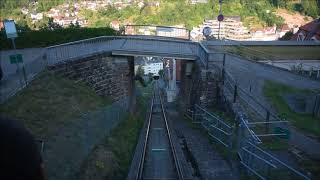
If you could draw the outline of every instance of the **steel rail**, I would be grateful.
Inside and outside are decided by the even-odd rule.
[[[176,153],[172,140],[171,135],[167,121],[167,118],[165,114],[163,103],[160,92],[157,88],[156,86],[154,89],[153,96],[151,104],[149,117],[148,119],[148,123],[147,127],[146,134],[144,141],[144,145],[143,149],[142,156],[139,162],[138,169],[136,176],[136,180],[140,180],[144,178],[142,178],[143,173],[145,160],[148,143],[149,137],[150,128],[152,117],[154,105],[154,100],[156,95],[156,91],[158,91],[159,95],[160,102],[161,106],[161,110],[166,127],[167,134],[171,149],[171,152],[173,156],[175,166],[175,170],[177,171],[178,178],[179,180],[183,180],[184,179],[182,174],[179,162],[177,159]],[[157,86],[157,85],[158,84],[154,85]]]
[[[163,102],[160,91],[158,89],[159,93],[160,100],[162,111],[162,112],[166,126],[167,134],[168,134],[168,138],[170,143],[171,151],[173,155],[174,160],[177,173],[178,177],[179,180],[183,180],[184,179],[182,174],[180,164],[178,160],[176,155],[176,151],[174,145],[172,141],[171,135],[169,127],[163,105]]]
[[[142,155],[142,157],[139,162],[138,169],[136,176],[136,179],[139,180],[141,179],[143,171],[144,164],[146,152],[147,146],[148,141],[149,137],[150,126],[152,117],[153,109],[155,94],[155,86],[154,88],[153,96],[152,98],[150,110],[148,121],[147,129],[146,134],[144,141],[144,145]]]

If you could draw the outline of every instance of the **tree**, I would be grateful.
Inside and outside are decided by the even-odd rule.
[[[53,18],[49,18],[47,27],[48,27],[49,30],[61,29],[63,27],[58,24],[54,22],[53,23]]]
[[[139,65],[137,71],[137,75],[144,76],[145,73],[143,68],[142,65]]]
[[[279,39],[279,40],[283,41],[287,41],[292,39],[293,35],[293,32],[289,31],[290,32],[287,32],[284,36]]]
[[[164,73],[164,70],[162,69],[160,69],[158,73],[160,77],[161,76],[162,77]]]

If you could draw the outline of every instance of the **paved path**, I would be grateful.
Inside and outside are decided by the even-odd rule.
[[[252,87],[252,95],[262,104],[267,107],[275,113],[270,104],[266,99],[263,94],[263,88],[265,80],[271,80],[276,81],[280,83],[298,88],[309,89],[320,89],[320,81],[311,80],[311,79],[282,70],[258,63],[246,60],[233,56],[227,56],[226,61],[226,66],[227,70],[234,76],[239,84],[239,86],[248,91],[250,86]],[[290,128],[291,134],[290,143],[303,151],[310,156],[315,158],[320,159],[320,142],[305,135],[297,130],[291,126]],[[265,110],[261,108],[256,108],[263,114],[265,114]]]

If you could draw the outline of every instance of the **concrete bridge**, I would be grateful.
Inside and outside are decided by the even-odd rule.
[[[252,61],[247,60],[237,56],[223,52],[218,52],[208,48],[208,44],[199,43],[186,40],[181,40],[166,38],[121,36],[105,36],[72,42],[45,48],[41,60],[41,67],[38,63],[36,70],[32,71],[33,65],[28,66],[27,72],[38,73],[47,67],[56,73],[61,74],[69,78],[79,81],[84,81],[100,95],[111,96],[115,101],[125,96],[129,97],[129,105],[131,112],[135,112],[134,56],[155,56],[180,59],[184,60],[182,66],[182,77],[181,88],[185,103],[187,107],[196,103],[207,106],[218,100],[219,94],[226,97],[225,71],[233,77],[228,77],[229,82],[233,83],[230,89],[235,92],[237,88],[242,89],[242,92],[234,93],[231,99],[226,103],[237,117],[241,112],[236,107],[239,100],[235,101],[235,96],[240,96],[244,100],[254,97],[264,104],[262,89],[265,80],[274,80],[289,85],[311,89],[320,89],[320,82],[309,79],[275,67]],[[187,62],[192,62],[196,66],[191,78],[187,78],[184,73]],[[253,87],[254,92],[247,96],[244,91],[249,87]],[[259,113],[263,114],[266,108],[264,105],[255,109]],[[310,147],[310,144],[317,144],[311,141],[305,146]],[[3,94],[2,90],[4,86],[1,86],[1,98]],[[304,141],[306,138],[299,136]]]
[[[113,55],[132,56],[152,56],[156,57],[158,56],[172,58],[176,58],[188,60],[193,60],[200,59],[199,54],[200,47],[199,43],[194,42],[187,40],[181,40],[166,38],[167,39],[161,38],[144,37],[126,36],[105,36],[82,40],[49,47],[46,48],[47,59],[48,61],[48,65],[53,65],[58,63],[62,63],[73,59],[77,59],[94,55],[94,54],[109,53]]]

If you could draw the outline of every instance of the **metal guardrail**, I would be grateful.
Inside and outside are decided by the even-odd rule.
[[[208,112],[207,110],[200,106],[196,104],[194,109],[194,113],[192,117],[194,123],[199,123],[208,131],[209,135],[225,146],[225,147],[230,148],[232,147],[232,141],[233,127],[224,122],[224,121],[217,116],[212,113]]]
[[[305,175],[297,170],[289,166],[271,154],[265,151],[256,145],[252,142],[248,140],[244,140],[246,141],[243,141],[241,147],[238,151],[238,153],[241,159],[240,163],[250,171],[260,178],[260,179],[265,180],[271,177],[278,177],[278,171],[286,172],[285,176],[289,178],[294,178],[310,180],[310,178]]]

